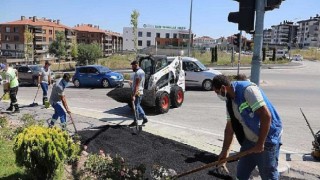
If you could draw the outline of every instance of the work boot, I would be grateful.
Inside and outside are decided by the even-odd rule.
[[[15,107],[14,113],[20,113],[20,110],[17,103],[14,107]]]
[[[142,125],[146,124],[148,121],[147,117],[144,117],[143,120]]]
[[[10,107],[5,110],[7,111],[13,111],[13,105],[10,105]]]
[[[47,100],[48,102],[48,98],[47,97],[43,97],[43,104],[44,106]]]
[[[134,121],[128,126],[130,127],[137,126],[137,122],[135,121]]]

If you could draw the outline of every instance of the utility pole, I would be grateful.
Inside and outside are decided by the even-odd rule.
[[[189,36],[188,51],[188,57],[190,57],[190,53],[191,49],[190,51],[191,47],[191,34],[192,20],[192,12],[193,0],[191,0],[190,14],[189,29]]]
[[[239,37],[239,54],[238,59],[237,70],[237,74],[239,77],[240,68],[240,64],[241,54],[242,40],[242,30],[240,30]]]
[[[256,19],[254,39],[254,49],[252,61],[251,74],[251,81],[259,85],[260,77],[260,70],[262,59],[261,53],[263,37],[264,18],[265,10],[265,0],[256,0]]]

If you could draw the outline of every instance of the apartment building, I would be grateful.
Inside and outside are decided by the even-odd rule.
[[[122,51],[122,39],[121,34],[115,32],[109,31],[104,30],[99,28],[99,26],[90,24],[83,24],[79,25],[78,23],[73,29],[76,33],[77,43],[83,43],[87,44],[96,43],[100,45],[104,56],[109,56],[117,52]]]
[[[293,41],[297,34],[297,28],[299,27],[292,22],[286,21],[284,21],[279,24],[280,25],[275,25],[271,27],[271,44],[278,45],[292,45],[290,44],[294,42]]]
[[[40,63],[45,60],[54,60],[55,58],[49,54],[48,50],[51,43],[55,38],[58,31],[63,31],[66,35],[67,42],[71,41],[72,38],[74,38],[74,34],[71,28],[60,23],[60,20],[55,20],[44,18],[38,18],[35,16],[27,18],[22,15],[20,20],[4,23],[0,24],[1,40],[1,46],[2,56],[6,58],[7,63],[25,63],[26,60],[32,62],[36,63]],[[29,31],[32,35],[32,41],[28,42],[27,41],[24,36],[25,30]],[[26,59],[26,47],[31,45],[32,49],[32,53],[30,54],[28,59]]]
[[[208,36],[201,36],[203,37],[198,37],[194,38],[193,42],[194,46],[194,47],[205,48],[210,48],[215,46],[216,45],[216,41],[212,38]]]
[[[151,46],[166,47],[164,46],[179,47],[187,47],[189,42],[189,31],[188,29],[187,31],[185,27],[169,26],[151,25],[144,24],[142,28],[138,28],[137,31],[138,49],[142,49]],[[129,51],[133,51],[134,49],[134,39],[133,28],[131,27],[124,27],[123,30],[123,50]],[[193,42],[193,35],[191,32],[191,46]]]
[[[297,38],[297,42],[300,48],[309,47],[320,47],[320,17],[318,14],[314,17],[310,17],[310,19],[299,21],[297,22],[299,27],[298,29]]]
[[[269,44],[267,45],[271,44],[272,40],[272,29],[267,29],[263,31],[263,44]]]

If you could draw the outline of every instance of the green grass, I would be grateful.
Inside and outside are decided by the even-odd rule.
[[[302,55],[304,59],[313,60],[320,60],[320,50],[316,51],[318,50],[315,48],[311,48],[306,50],[304,49],[296,49],[291,51],[291,53],[292,55],[297,54],[298,54]]]
[[[98,64],[100,64],[108,67],[112,69],[118,69],[131,68],[130,63],[134,58],[135,60],[135,55],[133,54],[129,54],[125,55],[113,55],[109,57],[105,58],[98,59]],[[196,51],[192,53],[192,56],[196,58],[201,61],[204,65],[209,66],[229,65],[230,66],[232,65],[231,60],[231,55],[221,51],[218,51],[218,62],[212,63],[211,62],[211,53],[209,52],[204,53],[200,53],[200,51]],[[241,65],[251,65],[252,57],[251,55],[241,55],[241,57],[240,61]],[[281,64],[289,62],[285,60],[281,61],[271,61],[267,60],[262,63],[267,64]],[[234,66],[235,65],[236,65],[238,61],[238,54],[236,54],[234,58],[235,58]]]
[[[13,147],[13,143],[12,139],[11,141],[0,139],[0,179],[10,180],[19,179],[28,179],[28,178],[24,173],[24,172],[23,168],[18,167],[15,163],[15,155],[12,149]]]

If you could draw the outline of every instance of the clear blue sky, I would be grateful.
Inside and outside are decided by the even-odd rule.
[[[143,24],[179,26],[189,27],[190,0],[1,0],[0,23],[17,20],[23,15],[27,17],[31,16],[44,17],[54,19],[60,19],[61,23],[72,27],[81,23],[98,25],[102,28],[122,33],[124,27],[130,27],[130,15],[134,9],[140,11],[139,24],[141,28]],[[237,25],[227,21],[228,14],[232,11],[238,11],[238,2],[231,0],[193,0],[193,17],[192,30],[198,36],[207,35],[216,38],[233,34],[237,32]],[[273,25],[278,24],[284,20],[300,20],[305,19],[320,13],[320,0],[287,0],[282,2],[280,9],[266,12],[265,17],[265,22],[264,27],[269,28]]]

